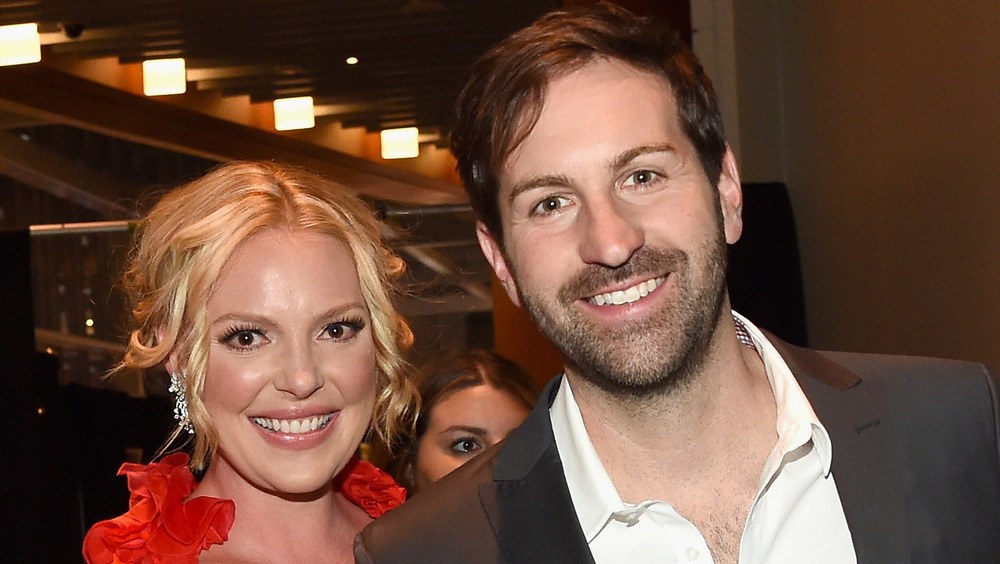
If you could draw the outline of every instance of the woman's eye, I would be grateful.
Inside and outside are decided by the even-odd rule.
[[[533,210],[533,214],[541,214],[543,215],[557,211],[569,203],[567,198],[556,196],[552,196],[543,199],[537,203]]]
[[[235,348],[244,349],[250,349],[255,348],[264,343],[265,338],[262,332],[258,330],[244,329],[239,330],[233,330],[223,337],[222,342]]]
[[[478,441],[471,437],[465,437],[459,439],[452,443],[452,450],[458,453],[467,454],[471,453],[482,448]]]
[[[363,329],[365,323],[360,320],[345,321],[333,323],[326,326],[324,331],[329,338],[333,340],[343,340],[350,339]]]
[[[659,179],[660,175],[657,173],[647,170],[640,170],[635,172],[634,172],[627,177],[624,185],[629,186],[639,186],[651,183]]]

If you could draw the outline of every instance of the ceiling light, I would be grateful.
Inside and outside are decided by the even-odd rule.
[[[383,159],[392,159],[413,158],[419,156],[418,132],[418,128],[414,127],[406,127],[408,128],[389,129],[381,131],[381,155]]]
[[[37,29],[37,24],[33,23],[21,24],[0,26],[0,66],[4,66],[39,62],[41,58],[40,38]]]
[[[276,99],[273,103],[275,123],[275,129],[280,131],[300,129],[308,129],[315,126],[315,120],[313,106],[313,98],[309,96],[280,99]]]
[[[350,65],[354,65],[358,63],[359,61],[358,57],[350,56],[345,60],[346,64]]]
[[[186,91],[186,77],[185,62],[183,58],[172,58],[170,59],[161,59],[147,60],[142,62],[143,76],[143,90],[145,95],[150,96],[181,94]]]

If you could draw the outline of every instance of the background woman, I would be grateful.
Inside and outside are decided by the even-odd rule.
[[[537,398],[534,381],[520,366],[498,354],[484,349],[449,354],[428,363],[412,378],[421,396],[421,409],[414,434],[403,442],[400,457],[388,465],[395,477],[413,494],[441,478],[501,440],[524,420]]]
[[[120,472],[127,475],[132,495],[128,514],[94,525],[83,542],[87,562],[352,562],[351,544],[356,533],[376,516],[402,502],[404,493],[384,474],[355,457],[357,446],[370,427],[385,441],[407,426],[416,394],[402,374],[401,352],[412,342],[412,334],[393,308],[392,281],[404,264],[383,245],[373,212],[341,186],[306,172],[269,163],[228,164],[166,195],[145,218],[123,282],[133,307],[134,328],[121,367],[148,368],[163,363],[171,375],[179,425],[171,439],[193,434],[193,456],[175,452],[148,466],[126,464]],[[197,484],[188,468],[205,473]]]

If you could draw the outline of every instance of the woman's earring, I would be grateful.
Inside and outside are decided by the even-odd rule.
[[[171,382],[168,391],[175,394],[175,399],[174,418],[178,420],[180,426],[190,434],[195,433],[189,417],[188,408],[184,381],[187,375],[173,372],[170,374]]]

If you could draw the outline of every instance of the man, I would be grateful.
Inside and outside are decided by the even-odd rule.
[[[484,252],[511,299],[524,308],[563,355],[565,374],[551,382],[529,419],[501,444],[366,529],[355,544],[358,562],[657,562],[794,563],[1000,562],[1000,460],[997,381],[983,366],[949,361],[810,351],[785,344],[731,311],[725,283],[726,247],[741,236],[741,187],[736,163],[725,142],[714,94],[695,57],[671,34],[616,8],[600,6],[549,15],[502,43],[478,62],[459,102],[453,145],[463,179],[481,219],[477,233]]]

